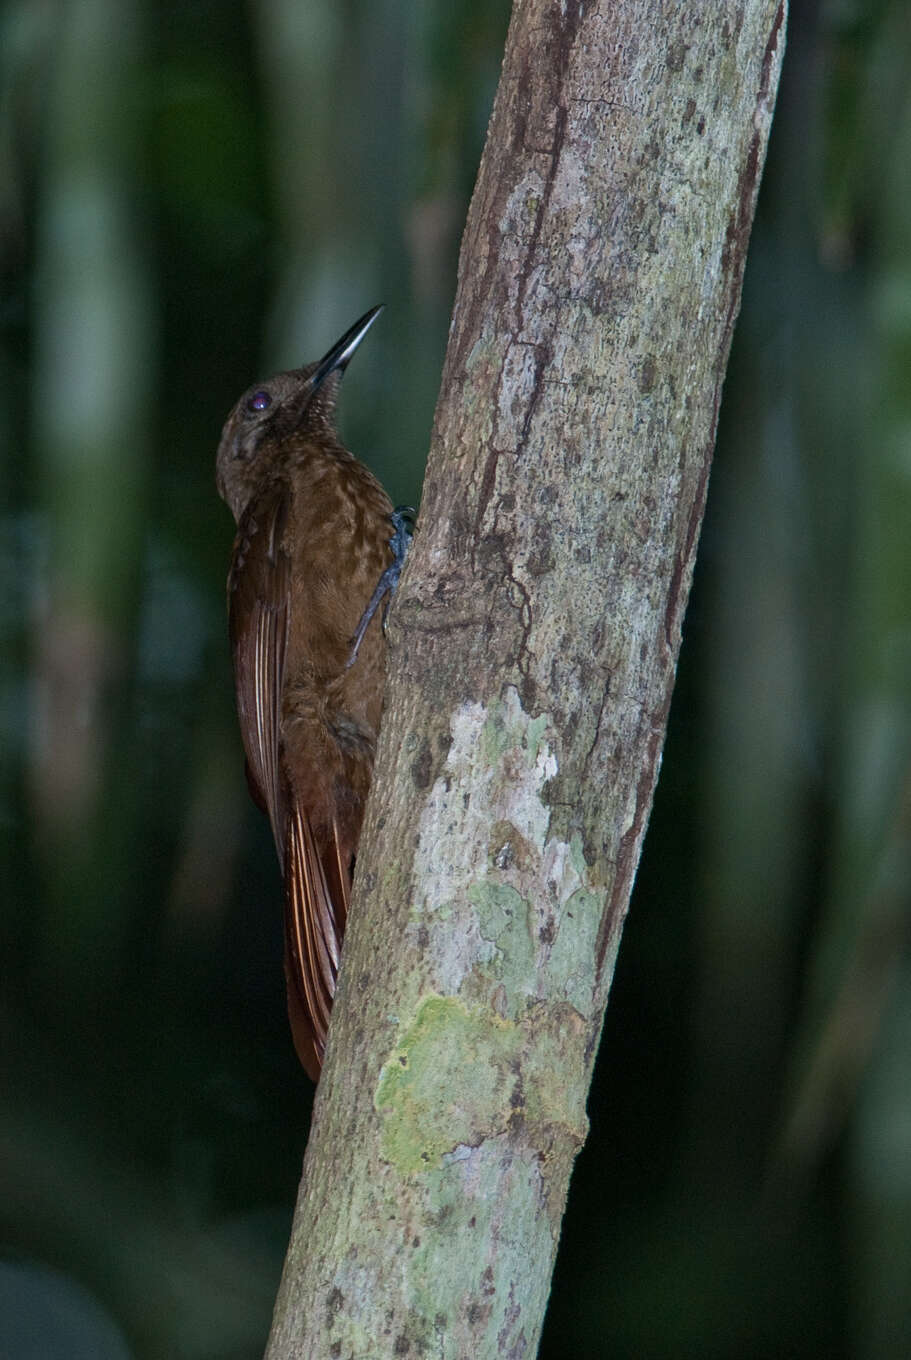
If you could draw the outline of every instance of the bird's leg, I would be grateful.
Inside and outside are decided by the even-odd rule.
[[[389,517],[395,531],[389,541],[393,554],[393,560],[382,574],[361,618],[352,641],[352,649],[345,669],[350,668],[356,659],[360,644],[381,601],[388,595],[382,618],[384,631],[389,604],[397,586],[400,574],[405,561],[411,540],[414,511],[411,506],[400,506],[395,509]]]

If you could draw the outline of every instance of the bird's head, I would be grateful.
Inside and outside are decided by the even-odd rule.
[[[280,373],[268,381],[251,387],[237,402],[225,422],[216,458],[216,484],[219,492],[238,521],[263,474],[262,455],[267,448],[276,453],[288,438],[302,433],[335,438],[335,409],[341,377],[355,350],[382,309],[382,305],[372,308],[338,340],[321,360],[292,371]]]

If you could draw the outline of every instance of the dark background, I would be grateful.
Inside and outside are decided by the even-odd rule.
[[[201,0],[9,0],[0,11],[0,722],[2,726],[2,1102],[0,1106],[0,1360],[244,1360],[261,1354],[289,1228],[312,1099],[287,1033],[280,963],[279,878],[268,827],[246,797],[225,634],[224,585],[233,527],[213,488],[214,453],[227,409],[252,380],[317,356],[373,302],[388,304],[344,383],[342,433],[400,502],[418,497],[454,286],[456,253],[497,77],[509,7],[480,0],[261,0],[244,5]],[[906,1357],[911,1329],[911,978],[908,965],[911,704],[911,8],[902,0],[797,0],[738,326],[661,781],[620,956],[590,1107],[591,1135],[577,1165],[542,1349],[543,1357]]]

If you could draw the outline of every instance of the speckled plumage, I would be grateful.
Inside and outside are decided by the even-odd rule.
[[[386,646],[379,612],[371,618],[352,663],[352,640],[381,575],[391,562],[392,505],[376,478],[341,445],[334,428],[334,411],[341,373],[379,309],[372,310],[318,363],[281,375],[244,393],[225,423],[217,458],[217,486],[238,521],[228,585],[229,622],[239,718],[251,793],[270,818],[285,883],[285,962],[289,1015],[297,1053],[311,1078],[318,1080],[335,986],[356,850],[371,776],[382,707]]]

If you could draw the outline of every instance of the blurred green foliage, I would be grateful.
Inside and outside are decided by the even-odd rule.
[[[312,1095],[290,1049],[280,972],[279,882],[269,835],[244,790],[224,627],[224,581],[232,530],[211,482],[220,424],[237,394],[257,377],[315,356],[371,302],[389,305],[345,383],[341,428],[398,501],[416,501],[446,337],[458,240],[494,94],[508,5],[296,0],[8,0],[0,14],[0,687],[4,1096],[0,1108],[0,1355],[236,1360],[261,1354],[289,1227]],[[908,966],[911,709],[911,11],[903,0],[793,0],[786,67],[754,236],[661,782],[621,954],[541,1352],[543,1357],[904,1357],[911,1328],[911,979]]]

